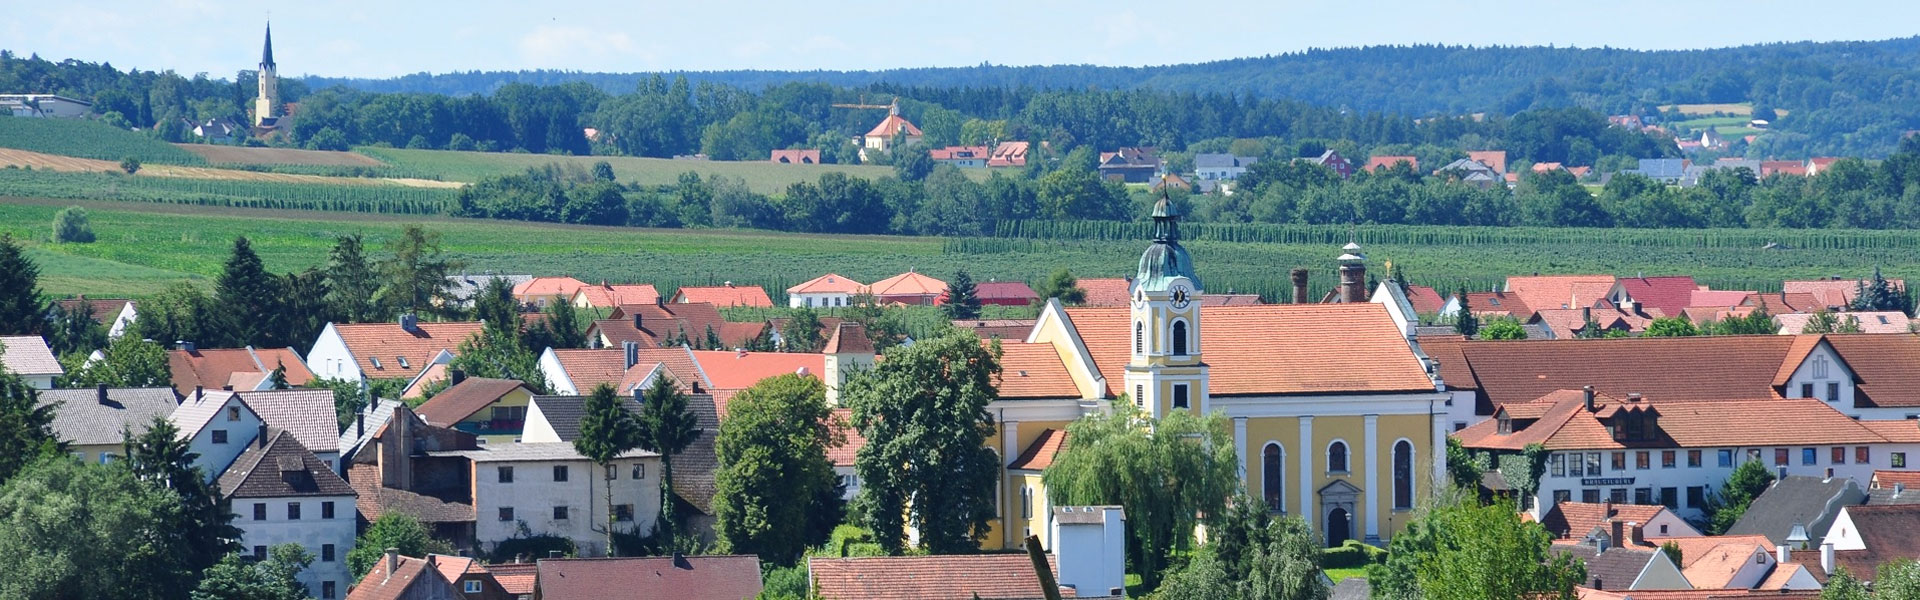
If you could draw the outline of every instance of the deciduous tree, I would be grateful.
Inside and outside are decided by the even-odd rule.
[[[774,564],[793,564],[807,547],[818,545],[839,521],[840,512],[814,510],[823,496],[837,505],[840,492],[833,469],[826,457],[828,447],[839,444],[827,423],[832,415],[825,401],[825,386],[818,378],[788,374],[763,380],[732,399],[714,446],[722,467],[716,474],[714,509],[719,537],[731,553],[756,555]]]
[[[428,553],[451,554],[454,550],[444,541],[434,538],[426,526],[413,517],[397,512],[387,512],[371,523],[355,542],[355,547],[347,553],[346,559],[352,576],[356,581],[363,576],[383,557],[385,549],[394,548],[403,556],[423,556]]]
[[[174,598],[193,586],[196,573],[190,568],[176,533],[169,528],[180,520],[182,509],[176,496],[137,480],[129,469],[119,465],[84,464],[65,456],[44,456],[0,487],[0,574],[0,597],[28,599],[100,598],[155,600]]]
[[[1703,510],[1706,526],[1702,529],[1710,535],[1720,535],[1730,529],[1741,517],[1753,501],[1771,485],[1775,478],[1773,473],[1759,460],[1747,460],[1734,470],[1718,491],[1709,494]]]
[[[851,380],[843,389],[842,401],[852,409],[853,424],[868,441],[857,453],[856,470],[863,484],[857,504],[875,538],[888,552],[897,554],[905,549],[905,527],[910,523],[918,530],[922,546],[935,554],[974,551],[994,514],[994,489],[1002,466],[996,454],[984,446],[993,431],[993,419],[985,407],[998,396],[993,381],[999,371],[997,351],[984,347],[973,333],[960,332],[918,342],[887,354],[887,360]]]
[[[1480,339],[1489,340],[1520,340],[1527,339],[1527,333],[1523,326],[1515,319],[1510,317],[1491,319],[1479,328],[1478,332]]]
[[[1565,554],[1550,553],[1551,535],[1540,524],[1520,519],[1514,505],[1507,501],[1481,506],[1465,491],[1455,490],[1444,495],[1392,539],[1386,564],[1368,566],[1368,578],[1375,598],[1402,600],[1421,598],[1428,600],[1537,600],[1544,598],[1575,599],[1574,587],[1586,579],[1584,565]]]
[[[301,545],[288,543],[270,547],[267,560],[256,563],[235,554],[229,554],[202,574],[202,578],[190,596],[190,600],[306,600],[309,596],[305,586],[296,577],[312,563],[313,557]]]
[[[1052,273],[1047,279],[1042,282],[1036,291],[1037,295],[1036,305],[1043,305],[1050,298],[1058,299],[1062,304],[1070,306],[1082,304],[1086,299],[1086,292],[1077,285],[1077,280],[1067,269],[1063,268]]]
[[[63,385],[70,387],[89,387],[103,384],[112,387],[171,387],[171,374],[166,350],[158,344],[128,334],[115,339],[104,349],[101,359],[87,363],[87,355],[71,354],[64,358],[63,365],[67,372],[62,378]]]
[[[1647,327],[1644,334],[1647,337],[1689,337],[1699,335],[1699,330],[1689,321],[1682,317],[1663,317],[1654,319]]]

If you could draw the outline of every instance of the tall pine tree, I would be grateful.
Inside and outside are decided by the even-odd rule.
[[[45,324],[45,305],[40,296],[40,291],[37,285],[38,267],[29,259],[24,256],[22,249],[9,234],[0,234],[0,335],[29,335],[39,333]]]
[[[381,285],[380,276],[366,255],[362,236],[356,234],[339,237],[329,254],[329,261],[324,272],[327,285],[326,300],[337,316],[347,322],[354,323],[384,320],[386,316],[374,298]]]
[[[1457,293],[1460,307],[1457,312],[1455,326],[1457,332],[1469,338],[1474,337],[1478,332],[1480,323],[1477,316],[1473,314],[1469,302],[1467,291],[1465,287],[1460,287]]]
[[[216,284],[216,305],[219,311],[220,326],[214,330],[201,332],[215,338],[201,342],[214,347],[239,347],[249,345],[268,346],[274,325],[281,318],[278,300],[282,291],[278,279],[266,271],[260,258],[253,250],[248,239],[242,236],[235,239],[232,251]]]
[[[647,447],[660,454],[663,474],[661,501],[662,514],[659,520],[663,540],[674,541],[676,525],[673,508],[673,457],[683,451],[697,439],[700,433],[695,415],[688,408],[689,397],[666,377],[656,377],[652,385],[643,392],[639,421]]]
[[[580,422],[580,435],[572,442],[577,452],[603,469],[621,454],[639,447],[647,440],[639,422],[629,410],[610,384],[603,383],[593,389],[584,406]],[[602,531],[606,538],[608,555],[612,555],[615,548],[614,540],[616,516],[613,508],[612,485],[602,485],[607,518]]]
[[[0,483],[4,483],[42,455],[63,453],[65,448],[51,428],[55,410],[55,404],[42,405],[38,403],[37,391],[22,378],[0,367]],[[5,351],[4,346],[0,346],[0,353]]]
[[[977,288],[967,271],[963,269],[957,271],[948,287],[946,302],[944,309],[947,317],[952,320],[978,319],[981,309],[981,303],[977,293]]]
[[[230,504],[206,480],[202,471],[193,464],[200,456],[190,450],[190,440],[179,438],[178,429],[170,420],[156,415],[143,433],[124,432],[123,454],[136,477],[153,487],[176,495],[183,510],[178,516],[180,521],[168,528],[182,538],[185,563],[196,572],[212,567],[224,556],[239,549],[240,530],[230,525],[234,517]]]

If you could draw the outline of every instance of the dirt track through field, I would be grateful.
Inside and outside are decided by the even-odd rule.
[[[271,173],[215,168],[149,164],[141,167],[136,176],[175,177],[196,179],[254,181],[301,184],[354,185],[395,185],[415,187],[452,189],[462,187],[460,183],[419,179],[332,177],[312,175]],[[53,155],[21,150],[0,148],[0,166],[11,165],[67,172],[111,172],[120,170],[119,164],[109,161]]]

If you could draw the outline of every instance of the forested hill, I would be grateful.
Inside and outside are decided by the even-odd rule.
[[[1322,105],[1412,115],[1490,111],[1510,114],[1530,107],[1578,105],[1608,113],[1646,112],[1652,104],[1750,102],[1791,110],[1817,110],[1838,103],[1875,105],[1920,95],[1920,37],[1865,42],[1781,43],[1704,50],[1644,51],[1605,48],[1393,46],[1321,50],[1192,64],[1146,67],[1103,67],[1083,65],[924,68],[877,71],[716,71],[676,73],[696,82],[713,82],[754,89],[800,80],[849,87],[871,86],[1078,89],[1089,87],[1244,94],[1301,100]],[[376,92],[427,92],[454,95],[490,93],[509,83],[550,84],[585,81],[613,93],[629,92],[654,73],[598,73],[542,71],[417,74],[392,79],[306,78],[315,89],[337,84]]]

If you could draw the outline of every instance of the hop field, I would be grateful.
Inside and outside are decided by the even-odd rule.
[[[185,165],[203,165],[207,162],[201,157],[175,146],[135,132],[127,131],[97,121],[77,119],[0,118],[0,146],[50,154],[115,161],[131,156],[144,163]]]
[[[1121,277],[1132,273],[1145,239],[1117,229],[1100,239],[972,238],[814,235],[745,230],[664,230],[509,222],[416,215],[382,215],[169,204],[0,198],[0,231],[26,241],[43,266],[43,286],[48,293],[144,296],[179,280],[209,281],[218,274],[235,236],[247,235],[270,269],[280,273],[322,265],[335,236],[360,232],[375,248],[396,236],[404,223],[421,223],[444,235],[444,248],[474,273],[487,271],[575,276],[585,281],[652,282],[668,293],[680,286],[729,282],[764,285],[780,304],[784,288],[827,271],[869,282],[911,269],[943,278],[963,267],[977,280],[1038,281],[1056,268],[1067,268],[1082,277]],[[1832,231],[1811,232],[1503,229],[1491,231],[1393,226],[1353,229],[1376,277],[1391,263],[1404,269],[1414,283],[1442,288],[1491,289],[1508,275],[1537,273],[1690,274],[1717,289],[1777,290],[1782,279],[1866,275],[1879,265],[1889,277],[1920,278],[1916,233]],[[1208,291],[1258,293],[1272,300],[1287,297],[1289,269],[1308,267],[1315,297],[1335,286],[1334,260],[1350,233],[1346,228],[1278,226],[1257,235],[1279,239],[1223,239],[1201,227],[1182,229]],[[53,212],[71,203],[87,206],[98,241],[91,244],[49,244]],[[1775,235],[1802,235],[1786,250],[1763,250],[1758,243]]]

